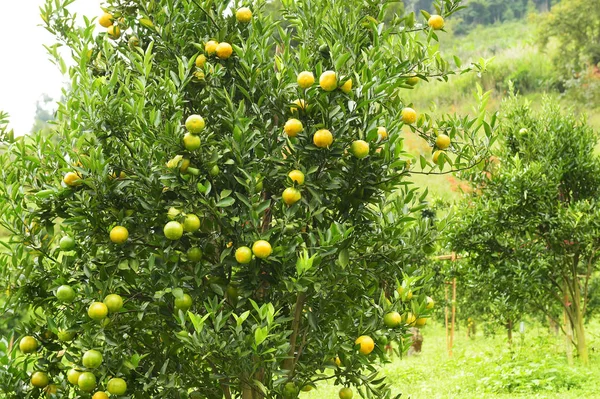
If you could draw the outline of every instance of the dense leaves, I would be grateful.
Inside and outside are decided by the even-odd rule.
[[[14,391],[14,397],[38,397],[42,392],[27,385],[26,371],[45,370],[60,391],[88,397],[67,383],[67,370],[81,367],[81,355],[92,348],[102,352],[103,364],[93,371],[102,390],[111,376],[125,379],[129,397],[183,398],[187,397],[230,398],[295,397],[299,388],[326,379],[357,387],[365,397],[392,397],[373,362],[385,359],[384,342],[397,339],[401,351],[406,349],[405,333],[415,317],[428,317],[422,263],[435,237],[431,219],[425,216],[426,195],[403,180],[416,164],[402,148],[402,92],[413,87],[414,80],[445,79],[456,70],[436,52],[437,34],[426,25],[427,13],[395,15],[385,24],[388,1],[283,1],[279,9],[263,1],[253,2],[251,23],[239,22],[227,2],[171,0],[146,2],[112,1],[107,7],[122,35],[95,34],[95,20],[77,28],[63,1],[47,1],[41,15],[60,43],[47,49],[73,83],[59,107],[53,133],[15,140],[4,134],[7,150],[2,156],[1,223],[12,232],[9,254],[3,255],[10,294],[7,310],[29,309],[28,317],[16,326],[13,337],[33,334],[43,345],[36,356],[22,357],[14,348],[8,371],[0,375],[0,382]],[[483,108],[476,118],[422,116],[410,127],[433,145],[438,133],[451,137],[445,171],[480,167],[494,141],[495,118],[488,122]],[[326,70],[335,71],[339,87],[352,79],[352,87],[325,92],[316,84],[304,90],[295,82],[298,72],[311,71],[317,79]],[[99,322],[88,318],[88,305],[116,293],[124,298],[124,308]],[[186,119],[196,113],[205,120],[198,150],[183,146]],[[270,242],[271,255],[263,242],[263,252],[247,263],[235,261],[235,250],[261,240]],[[203,45],[210,40],[231,43],[233,55],[215,57]],[[358,353],[355,338],[368,334],[378,342],[369,356]],[[391,309],[402,313],[404,321],[398,329],[385,328],[382,316]],[[313,143],[313,134],[322,128],[332,131],[333,143],[323,149]],[[75,302],[57,302],[55,290],[66,283],[75,288]],[[304,129],[295,138],[283,134],[283,126],[290,117],[300,120]],[[287,186],[300,190],[301,199],[289,207],[280,197]],[[355,157],[350,145],[358,139],[369,143],[368,156]],[[437,10],[446,17],[460,8],[457,0],[438,3]],[[66,68],[57,47],[69,46],[76,65]],[[68,235],[76,241],[73,251],[60,250],[59,239]],[[293,169],[304,172],[305,184],[297,184],[287,176]],[[444,162],[429,166],[423,157],[420,173],[444,169]],[[184,223],[190,214],[200,217],[198,230]],[[55,334],[74,331],[74,341],[58,341]],[[388,129],[386,138],[377,133],[379,125]],[[75,181],[59,182],[68,171]]]

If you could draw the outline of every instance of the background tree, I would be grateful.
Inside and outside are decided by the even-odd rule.
[[[540,113],[533,112],[526,103],[513,98],[503,107],[506,117],[502,124],[501,135],[506,138],[505,147],[500,156],[501,162],[498,171],[489,178],[479,179],[479,188],[465,200],[457,216],[454,228],[448,231],[452,249],[468,254],[475,286],[485,278],[503,296],[509,297],[513,307],[521,305],[525,298],[539,309],[555,316],[547,305],[550,300],[564,309],[575,332],[576,344],[582,362],[587,364],[588,358],[584,322],[589,299],[589,283],[597,264],[600,242],[597,199],[600,186],[600,161],[594,150],[598,138],[585,122],[562,114],[559,108],[546,102]]]
[[[26,357],[14,349],[1,383],[13,397],[38,397],[48,382],[59,397],[103,390],[132,397],[291,398],[321,380],[333,379],[349,395],[348,386],[356,386],[364,397],[389,398],[392,394],[372,363],[385,357],[382,342],[402,339],[410,326],[424,323],[431,310],[422,288],[424,248],[433,241],[425,196],[404,180],[415,164],[402,147],[401,127],[407,125],[439,150],[434,166],[421,157],[419,173],[468,169],[480,165],[494,139],[495,117],[487,122],[484,105],[476,117],[418,115],[402,101],[402,92],[429,78],[446,79],[454,70],[433,47],[444,21],[437,16],[428,27],[428,15],[401,14],[382,24],[390,1],[282,1],[279,12],[263,12],[268,3],[189,1],[110,2],[98,22],[108,30],[94,36],[95,19],[78,28],[67,8],[73,0],[47,1],[41,15],[59,43],[48,47],[53,59],[72,80],[71,90],[58,107],[56,125],[50,137],[38,133],[16,142],[6,134],[7,151],[2,154],[0,221],[11,233],[10,252],[0,256],[8,271],[9,309],[28,309],[30,317],[14,329]],[[460,9],[459,1],[437,3],[437,12],[445,17]],[[56,48],[69,46],[76,64],[67,69]],[[34,372],[31,389],[27,372]]]

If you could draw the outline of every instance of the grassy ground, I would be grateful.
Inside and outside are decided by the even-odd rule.
[[[545,399],[591,399],[600,398],[600,359],[592,354],[592,365],[588,369],[578,365],[570,367],[566,364],[563,339],[552,335],[543,327],[529,327],[523,336],[517,333],[514,339],[513,349],[509,350],[504,334],[486,337],[480,333],[474,338],[467,338],[464,330],[456,332],[453,358],[448,358],[443,327],[439,324],[423,328],[424,341],[422,354],[394,361],[382,367],[382,372],[393,386],[394,393],[403,393],[402,398],[419,399],[490,399],[494,398]],[[301,394],[300,398],[309,399],[336,398],[340,387],[324,383],[311,392]],[[594,335],[590,333],[593,348]],[[596,324],[593,331],[600,331]]]

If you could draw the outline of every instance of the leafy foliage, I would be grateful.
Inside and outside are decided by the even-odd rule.
[[[390,398],[391,394],[373,361],[386,359],[382,342],[404,338],[413,314],[424,319],[431,313],[426,307],[424,252],[435,238],[431,220],[421,214],[427,208],[426,194],[404,181],[414,164],[403,149],[401,131],[402,91],[412,88],[409,78],[446,80],[456,70],[436,52],[437,33],[413,13],[394,16],[389,23],[382,23],[389,2],[282,1],[280,9],[274,11],[266,1],[253,2],[251,23],[239,23],[228,2],[190,1],[111,2],[107,8],[123,35],[94,34],[95,21],[86,19],[86,27],[77,27],[67,7],[71,0],[47,1],[41,16],[60,43],[47,48],[57,65],[72,78],[72,87],[59,107],[51,136],[36,134],[18,141],[3,136],[8,148],[2,155],[1,224],[11,231],[10,254],[2,255],[11,294],[7,309],[28,309],[30,317],[16,328],[15,336],[34,335],[43,345],[36,355],[23,357],[12,348],[9,373],[0,382],[13,390],[13,397],[38,397],[42,392],[26,384],[26,370],[45,370],[59,390],[84,397],[64,376],[70,368],[81,368],[81,355],[90,348],[100,350],[105,360],[94,372],[102,390],[110,375],[125,379],[131,398],[158,397],[257,398],[296,397],[299,388],[326,379],[357,387],[364,397]],[[421,115],[411,128],[432,144],[442,131],[454,141],[445,162],[457,170],[480,166],[495,138],[495,116],[489,121],[483,107],[476,118]],[[304,69],[319,74],[334,69],[339,86],[352,79],[354,89],[326,92],[315,85],[303,91],[296,83],[296,75]],[[115,293],[125,298],[124,308],[98,323],[85,316],[89,304]],[[206,122],[199,150],[186,150],[182,143],[184,122],[192,114],[202,115]],[[183,223],[189,215],[199,215],[201,227],[175,240],[166,239],[161,230],[170,219]],[[235,249],[266,239],[274,249],[270,256],[238,264]],[[232,44],[233,56],[216,58],[203,45],[211,39]],[[54,296],[58,286],[71,284],[78,296],[72,304],[59,303]],[[335,139],[327,149],[313,145],[313,133],[320,129],[330,129]],[[283,125],[291,117],[300,119],[305,130],[295,138],[282,135]],[[360,354],[354,339],[368,334],[378,342],[371,355]],[[397,329],[385,328],[382,318],[391,309],[402,313],[404,322]],[[301,190],[301,200],[288,207],[280,198],[287,186]],[[360,139],[370,144],[367,158],[353,157],[350,143]],[[125,226],[129,237],[123,245],[111,241],[109,233],[114,226]],[[458,1],[436,3],[437,10],[446,17],[461,8]],[[63,44],[70,48],[77,65],[67,68],[57,49]],[[66,235],[77,243],[73,250],[61,250],[57,243]],[[77,333],[74,341],[58,341],[55,335],[65,330]],[[297,168],[307,179],[301,186],[287,176]],[[60,184],[61,174],[76,173],[76,185]],[[422,158],[421,165],[427,172],[444,168],[433,164]],[[189,300],[193,300],[189,310],[174,305]],[[387,138],[378,135],[378,126],[387,127]],[[204,65],[195,63],[198,55],[207,56]],[[484,68],[477,64],[458,71]]]

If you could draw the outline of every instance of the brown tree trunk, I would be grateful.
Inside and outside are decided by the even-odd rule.
[[[295,355],[297,344],[297,340],[300,328],[301,321],[306,294],[304,293],[298,293],[298,294],[294,308],[294,317],[292,321],[292,333],[290,337],[290,347],[288,357],[283,364],[283,369],[289,370],[290,377],[293,374],[295,366]]]
[[[509,319],[506,324],[507,332],[508,345],[511,346],[512,346],[513,321]]]

